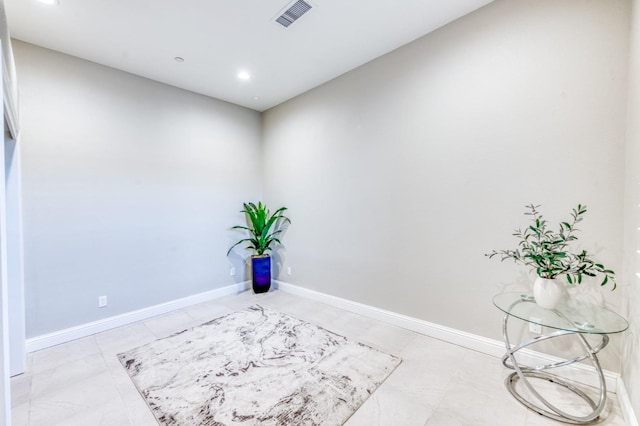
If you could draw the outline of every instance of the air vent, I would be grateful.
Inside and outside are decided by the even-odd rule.
[[[278,23],[285,27],[288,27],[294,22],[311,9],[312,6],[306,2],[302,0],[298,0],[292,4],[279,16],[274,20]]]

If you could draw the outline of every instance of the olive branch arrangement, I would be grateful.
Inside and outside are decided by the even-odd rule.
[[[582,219],[587,210],[586,206],[580,204],[571,211],[571,219],[560,223],[557,232],[552,231],[539,210],[540,205],[529,204],[524,214],[531,217],[531,224],[524,229],[517,228],[512,235],[518,239],[518,248],[511,250],[496,250],[484,255],[490,258],[499,257],[501,261],[509,259],[533,269],[542,278],[553,279],[564,274],[569,284],[581,284],[584,276],[595,277],[599,275],[603,277],[600,285],[604,286],[609,282],[613,283],[612,291],[616,289],[615,275],[614,271],[607,269],[604,265],[593,260],[591,255],[585,250],[571,252],[570,243],[578,239],[575,234],[579,231],[576,226]]]

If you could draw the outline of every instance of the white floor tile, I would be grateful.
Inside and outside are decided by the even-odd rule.
[[[11,417],[12,415],[12,419],[11,426],[29,426],[29,410],[30,406],[28,402],[25,403],[20,405],[12,408]]]
[[[49,369],[73,362],[84,357],[98,355],[100,350],[93,335],[85,338],[72,341],[68,343],[59,345],[32,353],[31,368],[27,371],[33,374],[37,374]]]
[[[193,318],[183,311],[178,311],[166,314],[144,321],[144,326],[145,324],[157,338],[162,338],[167,337],[173,334],[198,325],[201,323]]]
[[[183,309],[184,312],[195,320],[202,322],[206,322],[211,320],[228,314],[233,312],[234,310],[226,306],[222,305],[218,302],[214,300],[214,301],[207,302],[196,305]]]
[[[29,402],[31,391],[32,376],[29,374],[22,374],[11,379],[11,397],[12,401],[11,406],[16,407],[24,404]]]
[[[126,417],[124,406],[110,373],[105,372],[83,380],[62,384],[58,388],[50,389],[41,395],[32,398],[30,402],[29,419],[30,424],[37,425],[79,424],[80,419],[85,418],[87,426],[94,419],[93,415],[97,412],[102,412],[106,409],[118,413],[118,417]]]
[[[100,333],[95,336],[97,344],[103,354],[117,354],[156,340],[158,338],[144,322],[138,322],[121,327]]]
[[[30,398],[33,400],[45,395],[73,385],[80,382],[91,379],[107,372],[107,366],[102,356],[97,354],[88,356],[43,371],[33,375],[30,389]]]
[[[414,425],[419,426],[423,425],[435,409],[435,406],[430,405],[421,395],[408,392],[401,388],[385,383],[384,382],[350,419],[344,424],[347,426],[371,426],[404,425],[409,426]]]

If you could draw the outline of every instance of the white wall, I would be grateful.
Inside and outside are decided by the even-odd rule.
[[[260,198],[261,115],[254,111],[181,90],[82,60],[16,41],[14,47],[20,90],[23,157],[23,192],[27,338],[210,290],[233,283],[228,271],[235,261],[238,282],[243,280],[243,260],[224,256],[236,236],[228,229],[243,219],[239,212],[243,201]],[[109,306],[100,310],[96,303],[100,295],[108,295]]]
[[[8,290],[9,277],[8,270],[8,249],[7,226],[7,206],[5,193],[6,187],[5,176],[5,149],[8,138],[5,132],[3,135],[3,146],[0,150],[0,426],[10,425],[11,415],[11,407],[10,403],[11,397],[9,377],[10,377],[9,319]],[[0,103],[0,114],[4,111]]]
[[[631,39],[629,80],[628,140],[626,158],[626,173],[625,244],[625,277],[628,285],[623,288],[624,298],[623,311],[630,320],[630,329],[625,335],[622,358],[622,376],[636,415],[640,417],[640,277],[636,274],[640,273],[640,256],[637,251],[640,247],[640,91],[640,1],[633,0],[632,4],[631,25]]]
[[[550,221],[566,219],[571,208],[580,202],[590,207],[580,235],[583,247],[596,252],[600,260],[621,274],[629,1],[497,1],[474,13],[265,113],[264,128],[267,201],[273,205],[288,205],[293,223],[286,236],[283,268],[291,266],[294,274],[280,278],[298,285],[492,338],[500,338],[500,314],[491,304],[492,296],[501,291],[526,287],[532,278],[521,268],[486,259],[483,254],[494,248],[512,248],[516,243],[510,232],[517,226],[526,224],[523,205],[539,202]],[[584,283],[581,292],[619,310],[621,295]],[[619,339],[602,354],[605,368],[619,370]]]
[[[26,368],[24,288],[22,206],[21,185],[21,146],[18,140],[12,138],[9,131],[5,131],[4,144],[5,165],[4,163],[5,179],[6,224],[7,230],[6,240],[7,250],[7,284],[9,335],[10,359],[10,372],[12,376],[23,373]]]

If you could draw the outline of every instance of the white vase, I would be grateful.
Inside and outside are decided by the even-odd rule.
[[[533,286],[533,293],[535,301],[541,308],[552,309],[556,308],[562,299],[564,292],[564,285],[554,279],[550,279],[539,277],[538,276]]]

